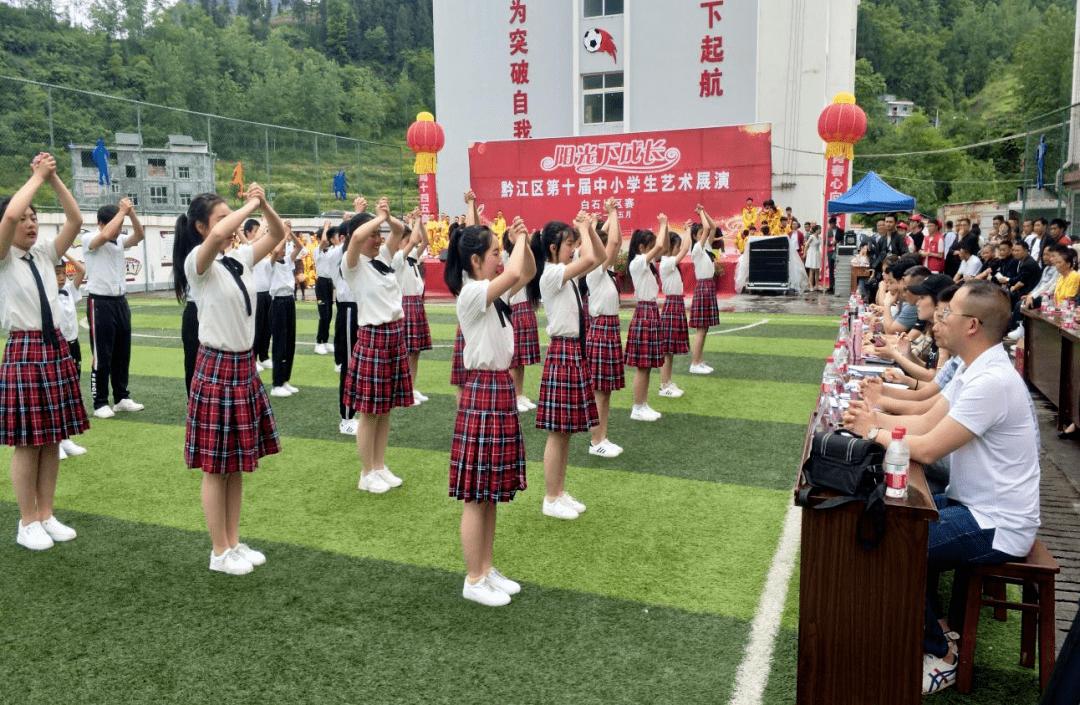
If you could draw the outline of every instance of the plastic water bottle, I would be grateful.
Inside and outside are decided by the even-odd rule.
[[[886,497],[901,499],[905,498],[907,494],[908,474],[910,459],[910,452],[905,439],[906,431],[905,427],[897,427],[892,432],[892,440],[885,456],[884,463],[886,482]]]

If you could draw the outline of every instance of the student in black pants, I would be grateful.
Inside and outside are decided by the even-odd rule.
[[[315,287],[319,320],[314,353],[323,355],[336,350],[336,343],[328,345],[330,324],[333,314],[334,292],[334,285],[331,269],[332,262],[328,258],[331,247],[330,233],[333,229],[328,219],[324,224],[317,243],[313,258],[317,277]]]
[[[289,383],[295,352],[296,328],[296,314],[294,292],[296,283],[294,273],[296,260],[303,255],[304,249],[292,233],[290,221],[285,221],[286,237],[272,252],[270,286],[271,305],[270,314],[273,343],[272,351],[273,361],[273,384],[270,394],[275,397],[287,397],[300,391]]]
[[[271,303],[270,288],[271,264],[273,252],[255,264],[253,272],[256,294],[255,333],[253,348],[256,359],[256,367],[259,372],[265,369],[271,369],[273,365],[269,357],[271,334],[270,307]]]

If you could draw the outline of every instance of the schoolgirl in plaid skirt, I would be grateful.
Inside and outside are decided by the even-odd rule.
[[[567,493],[564,488],[570,436],[574,433],[587,431],[599,422],[589,368],[584,358],[585,339],[584,316],[575,280],[602,264],[604,249],[595,228],[596,218],[582,212],[575,220],[576,231],[567,224],[556,221],[549,222],[542,231],[534,234],[531,245],[537,264],[537,273],[528,289],[530,301],[542,299],[548,321],[549,346],[545,360],[538,402],[536,426],[549,432],[545,452],[545,498],[541,509],[545,515],[563,519],[576,519],[586,507]],[[584,239],[577,261],[572,260],[577,237]]]
[[[406,226],[399,255],[395,257],[393,265],[401,287],[405,329],[405,346],[407,351],[409,372],[414,384],[413,396],[415,404],[419,404],[429,399],[415,388],[420,352],[433,348],[428,320],[424,306],[424,280],[420,272],[419,256],[427,249],[429,243],[427,233],[418,208],[411,213],[406,215]]]
[[[253,269],[255,262],[264,259],[285,237],[286,227],[267,201],[262,188],[255,182],[247,188],[245,205],[234,212],[217,194],[203,193],[191,200],[186,213],[177,217],[173,252],[174,280],[178,298],[189,295],[198,302],[198,350],[189,396],[184,455],[188,467],[202,469],[202,504],[212,544],[209,569],[233,575],[243,575],[266,562],[266,555],[240,542],[238,532],[244,472],[254,472],[261,458],[281,451],[272,408],[258,373],[254,351],[256,291]],[[258,208],[267,220],[267,234],[251,243],[229,250],[231,235]]]
[[[516,402],[518,411],[523,413],[536,408],[536,404],[532,402],[524,392],[524,384],[525,366],[537,364],[542,361],[538,333],[538,325],[533,304],[529,301],[526,287],[515,287],[504,294],[504,298],[511,306],[514,334],[514,354],[509,368],[516,388]],[[503,266],[507,265],[512,247],[508,234],[504,232],[502,243]]]
[[[661,415],[647,404],[651,368],[661,367],[663,363],[663,344],[660,337],[659,316],[656,300],[659,288],[656,279],[656,271],[653,262],[663,250],[668,240],[668,224],[666,216],[662,214],[658,217],[660,225],[660,237],[647,230],[635,230],[632,236],[629,247],[628,269],[634,286],[637,303],[630,325],[625,353],[625,361],[627,366],[636,368],[633,385],[634,404],[631,413],[631,420],[654,421]]]
[[[10,331],[0,367],[0,443],[14,447],[11,464],[12,482],[20,512],[16,540],[22,546],[36,551],[52,547],[54,542],[74,539],[77,532],[59,522],[52,514],[58,470],[60,442],[89,428],[88,420],[81,396],[76,368],[67,342],[59,329],[60,311],[55,269],[81,229],[82,219],[74,198],[56,174],[56,160],[50,155],[41,153],[32,161],[33,176],[12,196],[0,202],[0,327]],[[63,207],[66,219],[56,239],[40,236],[32,198],[48,182]]]
[[[415,402],[405,346],[405,327],[401,288],[391,266],[392,253],[398,252],[405,229],[404,223],[390,215],[388,200],[384,197],[378,201],[375,215],[366,212],[367,201],[359,196],[354,202],[355,215],[346,226],[345,254],[341,266],[342,277],[358,300],[358,337],[350,357],[346,391],[347,403],[358,412],[357,446],[361,464],[360,490],[379,495],[402,484],[402,479],[390,471],[385,461],[389,435],[389,414],[394,407],[411,407]],[[389,231],[384,240],[383,228]]]
[[[715,268],[715,256],[711,243],[717,228],[716,224],[700,204],[696,209],[702,221],[691,228],[691,235],[694,242],[691,253],[696,279],[689,325],[696,329],[692,347],[690,373],[707,374],[713,370],[703,359],[704,345],[708,328],[719,324],[719,315],[716,297]]]
[[[500,258],[497,238],[487,227],[472,225],[457,229],[449,241],[446,271],[447,286],[457,297],[457,314],[465,341],[463,356],[469,374],[457,410],[450,460],[449,495],[464,502],[461,526],[461,538],[467,573],[462,592],[463,597],[488,606],[505,605],[521,586],[503,575],[492,565],[497,503],[512,501],[517,491],[526,489],[526,463],[513,383],[507,368],[512,357],[514,340],[509,307],[500,296],[512,288],[525,285],[534,270],[526,229],[518,218],[508,229],[514,244],[511,258],[499,275]]]
[[[683,292],[683,282],[679,265],[689,251],[691,239],[672,232],[664,255],[660,259],[659,271],[665,300],[660,322],[660,338],[665,359],[661,368],[661,384],[659,392],[661,396],[678,397],[683,396],[683,390],[677,387],[672,379],[672,372],[674,355],[686,355],[689,351],[689,341]]]
[[[598,233],[604,248],[602,265],[590,271],[585,277],[593,303],[586,317],[588,323],[585,355],[590,373],[598,415],[598,423],[591,430],[590,454],[602,457],[617,457],[623,450],[607,438],[611,392],[625,387],[625,376],[619,315],[619,294],[612,268],[618,259],[622,241],[615,201],[609,198],[605,205],[607,220]]]

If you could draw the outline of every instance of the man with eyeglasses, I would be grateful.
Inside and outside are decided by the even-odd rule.
[[[927,465],[950,453],[950,483],[946,493],[933,496],[941,519],[929,525],[928,583],[924,645],[924,695],[955,684],[957,673],[957,650],[954,640],[946,634],[947,625],[936,616],[943,614],[934,586],[939,573],[972,564],[995,564],[1024,558],[1030,550],[1039,526],[1040,494],[1039,431],[1028,389],[1000,343],[1010,317],[1009,297],[998,287],[982,280],[964,283],[941,313],[942,344],[961,358],[962,364],[954,383],[948,386],[930,410],[920,415],[890,416],[872,411],[867,403],[855,402],[845,415],[845,427],[887,447],[891,441],[889,429],[905,426],[912,460]]]

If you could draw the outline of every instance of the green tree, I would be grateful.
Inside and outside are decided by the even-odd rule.
[[[1016,52],[1019,84],[1016,93],[1022,113],[1030,118],[1070,104],[1072,76],[1074,13],[1052,4],[1043,14],[1042,23],[1030,32],[1030,40],[1021,45]]]

